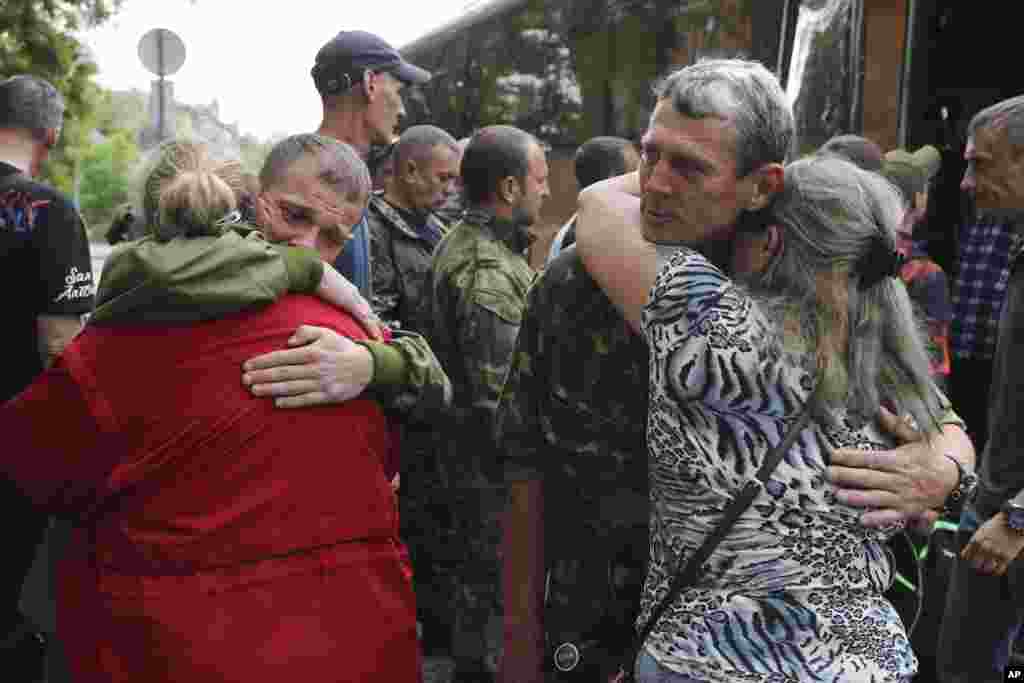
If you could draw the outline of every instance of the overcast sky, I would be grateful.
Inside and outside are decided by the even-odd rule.
[[[125,0],[121,11],[106,24],[82,35],[99,65],[98,82],[111,89],[137,88],[148,91],[154,76],[142,66],[136,48],[141,35],[153,28],[167,28],[177,33],[185,43],[187,56],[183,68],[172,76],[176,100],[190,104],[208,104],[215,99],[220,103],[220,119],[227,123],[237,122],[242,132],[266,138],[274,134],[315,130],[320,121],[320,104],[309,73],[317,50],[340,30],[360,29],[376,33],[398,48],[462,14],[469,0],[373,0],[363,1],[285,0],[281,2],[261,2],[250,0],[134,0]]]

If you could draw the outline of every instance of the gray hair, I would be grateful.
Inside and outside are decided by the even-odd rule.
[[[781,315],[783,326],[804,349],[816,349],[819,377],[823,390],[818,397],[818,415],[828,415],[825,405],[843,405],[865,418],[874,416],[881,402],[879,388],[905,413],[909,413],[924,432],[935,433],[942,410],[931,374],[923,327],[916,317],[904,284],[896,277],[883,277],[875,284],[862,283],[858,270],[881,249],[890,254],[896,250],[896,230],[902,217],[902,202],[895,188],[882,177],[835,155],[822,154],[795,161],[786,167],[784,189],[772,202],[770,221],[781,227],[782,246],[765,272],[751,279],[751,291],[764,296],[771,309]]]
[[[261,189],[268,190],[279,184],[298,160],[309,158],[316,162],[315,174],[318,179],[343,197],[350,198],[367,197],[371,188],[371,180],[366,165],[353,148],[347,144],[322,135],[307,133],[290,136],[277,143],[269,153],[259,174]]]
[[[438,146],[443,146],[453,151],[457,156],[461,155],[457,141],[447,131],[432,125],[417,125],[409,128],[403,132],[396,144],[393,153],[394,162],[396,170],[407,160],[414,160],[419,161],[426,160],[434,148]]]
[[[0,128],[20,129],[34,131],[62,128],[65,105],[62,96],[48,81],[34,76],[26,75],[18,75],[0,81]]]
[[[820,148],[819,152],[825,152],[840,156],[852,162],[862,169],[875,172],[881,171],[884,165],[884,154],[880,147],[873,141],[864,137],[852,134],[841,134],[831,138]]]
[[[776,76],[758,62],[738,59],[703,59],[671,74],[655,86],[655,94],[660,99],[669,99],[678,113],[689,118],[715,117],[730,122],[736,132],[735,147],[738,177],[743,177],[766,163],[784,163],[792,151],[795,127],[792,110]]]
[[[1024,94],[995,103],[977,113],[971,120],[968,126],[967,133],[968,138],[974,138],[978,129],[988,129],[1005,133],[1004,139],[1015,149],[1024,147]]]

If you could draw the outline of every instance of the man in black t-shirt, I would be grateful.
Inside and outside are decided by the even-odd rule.
[[[81,316],[92,309],[94,286],[88,242],[81,218],[67,197],[33,179],[57,141],[63,121],[64,100],[51,84],[33,76],[16,76],[0,81],[0,291],[6,293],[5,332],[0,341],[4,363],[0,373],[0,401],[6,401],[26,388],[54,359],[81,328]],[[30,631],[18,608],[22,586],[47,522],[5,478],[0,481],[0,515],[11,523],[6,526],[5,559],[0,564],[0,667],[14,666]],[[54,428],[59,428],[61,416],[54,414]]]

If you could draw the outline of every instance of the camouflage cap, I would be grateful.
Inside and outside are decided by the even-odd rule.
[[[902,149],[894,149],[885,154],[885,162],[899,162],[917,167],[924,175],[926,181],[934,177],[941,167],[941,155],[938,149],[931,145],[925,145],[912,153]]]

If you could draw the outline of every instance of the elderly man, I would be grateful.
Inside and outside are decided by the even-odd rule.
[[[989,406],[989,435],[981,460],[977,496],[963,512],[958,536],[965,545],[951,583],[939,646],[941,680],[959,683],[988,683],[1003,681],[1011,647],[1024,619],[1023,568],[1018,558],[1024,546],[1024,431],[1019,410],[1024,398],[1024,372],[1012,360],[1024,346],[1024,272],[1020,268],[1021,248],[1011,253],[1009,282],[1000,321]],[[981,214],[1014,224],[1018,233],[1024,213],[1024,95],[997,103],[977,114],[970,123],[965,154],[967,168],[961,184],[962,190],[972,195]]]
[[[52,188],[33,180],[60,136],[65,102],[49,82],[24,74],[0,81],[0,261],[4,291],[13,293],[6,312],[5,369],[0,375],[0,404],[16,395],[47,367],[81,328],[81,315],[90,311],[93,304],[93,284],[88,241],[82,220],[69,199]],[[10,526],[7,557],[0,582],[4,597],[0,609],[0,638],[4,643],[5,661],[10,669],[21,671],[27,680],[41,672],[40,641],[18,609],[21,589],[48,520],[34,511],[23,495],[4,479],[2,498],[5,518],[18,521]]]
[[[455,139],[444,130],[430,125],[412,126],[402,134],[392,152],[394,171],[393,178],[384,191],[371,197],[367,217],[371,238],[373,295],[372,306],[382,320],[391,325],[417,332],[426,331],[424,289],[433,251],[448,229],[433,212],[442,206],[453,191],[454,181],[458,174],[460,153]]]
[[[633,333],[585,269],[574,247],[554,259],[532,290],[499,411],[498,429],[510,491],[505,541],[506,679],[518,681],[543,681],[541,657],[546,624],[542,623],[545,567],[553,565],[543,551],[554,548],[602,571],[621,563],[622,548],[645,547],[648,508],[645,433],[647,410],[648,352],[642,339]],[[647,261],[636,266],[652,277],[660,261],[672,253],[674,244],[695,245],[718,263],[729,264],[735,224],[746,211],[764,205],[778,188],[782,165],[793,138],[793,115],[774,76],[757,63],[721,59],[679,71],[664,83],[645,143],[641,171],[646,239],[651,242]],[[917,444],[886,455],[899,459],[900,484],[919,479],[921,486],[907,486],[901,509],[872,513],[884,519],[941,505],[957,474],[948,460]],[[728,120],[682,114],[673,103],[691,97],[699,101],[710,93],[727,93],[736,111]],[[876,470],[851,468],[843,471],[860,486],[880,489],[854,493],[896,506],[876,478]],[[576,600],[584,617],[607,608],[609,587],[598,580]],[[628,648],[630,635],[625,627],[618,636],[584,652],[578,667],[588,667],[587,654],[618,653]],[[610,622],[625,625],[637,611],[637,590]],[[974,458],[958,427],[951,425],[951,452]],[[547,500],[558,500],[558,515],[542,513]],[[580,630],[570,619],[568,632]],[[615,668],[615,661],[596,663]]]
[[[528,289],[535,275],[523,255],[528,244],[528,229],[538,218],[543,201],[549,194],[545,151],[530,134],[510,126],[491,126],[476,132],[463,155],[460,171],[467,208],[462,221],[438,244],[428,279],[431,324],[430,341],[452,380],[454,391],[454,418],[444,431],[446,489],[460,547],[454,571],[459,583],[454,601],[455,623],[452,646],[459,676],[467,680],[487,679],[494,672],[500,657],[501,627],[499,569],[496,557],[505,492],[502,473],[492,448],[491,427],[503,380],[510,363]]]

